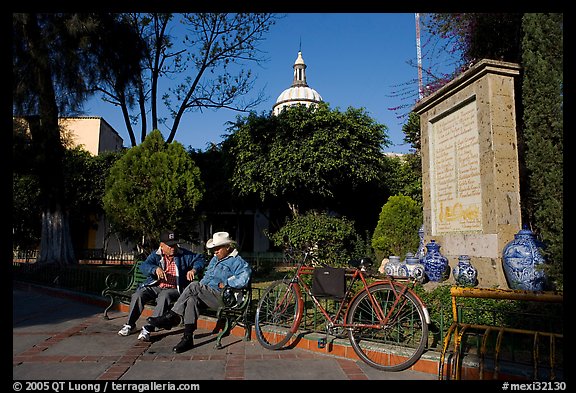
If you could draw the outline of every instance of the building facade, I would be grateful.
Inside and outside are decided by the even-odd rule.
[[[119,151],[123,149],[123,139],[106,120],[101,117],[94,117],[64,117],[59,119],[59,124],[62,129],[62,133],[66,135],[67,142],[74,146],[81,146],[93,155],[98,155],[105,152],[114,151]]]

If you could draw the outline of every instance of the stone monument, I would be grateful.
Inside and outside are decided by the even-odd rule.
[[[521,228],[518,152],[516,130],[515,95],[514,85],[520,71],[519,64],[483,59],[436,92],[420,100],[414,107],[414,112],[420,116],[424,223],[425,244],[433,239],[441,245],[443,255],[447,257],[451,267],[457,266],[459,255],[468,255],[478,271],[478,287],[508,288],[502,266],[502,250]]]

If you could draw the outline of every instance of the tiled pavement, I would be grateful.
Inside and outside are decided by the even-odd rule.
[[[95,299],[92,305],[86,298],[80,299],[65,291],[59,291],[13,282],[13,381],[38,380],[162,381],[171,380],[203,381],[210,380],[251,380],[255,381],[274,380],[436,380],[436,374],[411,370],[393,373],[376,370],[359,360],[299,348],[271,351],[260,346],[256,340],[244,341],[241,335],[232,334],[222,339],[223,349],[215,349],[216,336],[211,333],[211,320],[202,321],[195,335],[195,346],[192,350],[179,354],[174,354],[171,349],[181,338],[182,328],[152,334],[152,343],[138,342],[136,333],[128,337],[123,337],[116,334],[126,320],[126,312],[122,310],[109,312],[110,320],[102,319],[103,305]],[[139,328],[145,320],[145,313],[139,322]]]

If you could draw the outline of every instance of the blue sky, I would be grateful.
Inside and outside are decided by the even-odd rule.
[[[339,108],[344,111],[347,107],[364,108],[374,120],[388,127],[389,138],[392,143],[385,151],[403,153],[410,152],[410,147],[403,143],[402,126],[407,119],[398,117],[407,113],[418,97],[418,81],[415,13],[289,13],[277,21],[259,47],[268,59],[262,66],[252,66],[258,78],[255,87],[256,91],[264,89],[267,100],[255,110],[260,113],[271,109],[280,93],[291,85],[293,77],[293,66],[300,47],[307,67],[306,72],[308,85],[317,91],[332,109]],[[226,122],[235,120],[238,112],[221,109],[217,111],[188,112],[181,123],[175,139],[185,146],[203,150],[211,143],[220,143],[226,131]],[[125,146],[129,146],[129,138],[119,109],[94,97],[85,107],[85,115],[102,117],[123,137]],[[408,109],[398,110],[389,109],[408,104]],[[166,138],[169,131],[161,125],[161,130]]]

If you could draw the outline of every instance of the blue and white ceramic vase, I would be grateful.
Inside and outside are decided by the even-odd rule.
[[[470,257],[467,255],[460,255],[458,259],[458,264],[454,267],[452,271],[454,279],[457,285],[464,287],[473,287],[478,284],[477,277],[477,270],[471,263]]]
[[[418,231],[419,240],[419,244],[418,249],[415,256],[420,260],[424,257],[426,253],[424,239],[424,226],[423,223]]]
[[[426,255],[421,259],[425,269],[425,274],[428,280],[434,282],[441,282],[447,279],[450,274],[450,267],[447,258],[440,253],[440,245],[433,240],[431,240],[426,246],[427,251]]]
[[[503,249],[503,270],[510,289],[526,290],[533,291],[540,291],[544,290],[546,277],[542,268],[545,261],[540,251],[542,244],[536,240],[533,232],[524,226],[514,237]]]
[[[405,265],[400,261],[400,257],[392,255],[393,256],[389,256],[389,261],[385,265],[385,273],[389,276],[403,278],[408,277],[408,272]]]
[[[408,276],[412,278],[419,282],[423,282],[425,277],[424,265],[421,263],[419,258],[411,253],[407,253],[405,264],[408,272]]]

